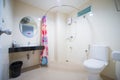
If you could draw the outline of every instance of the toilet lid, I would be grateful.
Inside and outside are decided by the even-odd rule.
[[[105,64],[105,62],[103,61],[98,60],[94,59],[88,59],[90,60],[86,60],[84,63],[85,66],[89,68],[97,69],[102,68]]]

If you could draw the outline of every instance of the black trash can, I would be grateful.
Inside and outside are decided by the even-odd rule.
[[[13,62],[10,66],[10,78],[15,78],[19,76],[20,76],[21,72],[21,68],[23,64],[23,62],[21,61],[15,61],[17,62]]]

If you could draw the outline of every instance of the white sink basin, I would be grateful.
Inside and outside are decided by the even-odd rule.
[[[113,50],[112,55],[113,60],[118,61],[120,61],[120,51],[114,51]]]

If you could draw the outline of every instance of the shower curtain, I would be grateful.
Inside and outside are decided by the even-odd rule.
[[[46,21],[46,16],[44,16],[42,17],[41,26],[41,45],[45,46],[44,47],[44,48],[40,54],[40,56],[41,62],[40,60],[41,64],[42,65],[47,65],[48,63],[48,44],[47,33],[46,26],[47,28]]]

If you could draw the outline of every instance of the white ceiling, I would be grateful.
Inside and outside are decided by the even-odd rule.
[[[89,0],[19,0],[26,3],[37,7],[42,9],[46,11],[52,7],[54,6],[65,5],[70,5],[74,7],[78,8],[84,3],[88,1]],[[49,11],[54,11],[55,12],[56,11],[64,13],[69,13],[74,10],[76,9],[71,7],[66,6],[62,6],[60,7],[54,8]]]

